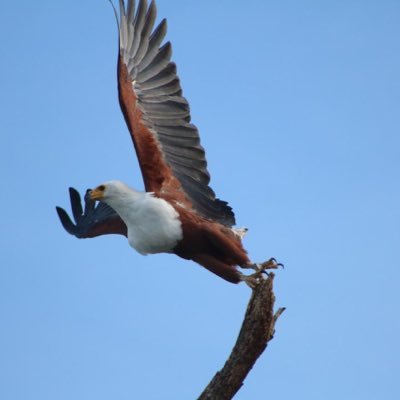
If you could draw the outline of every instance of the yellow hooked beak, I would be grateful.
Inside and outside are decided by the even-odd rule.
[[[105,187],[104,185],[100,185],[100,186],[96,188],[91,191],[90,192],[90,198],[93,200],[102,200],[104,196]]]

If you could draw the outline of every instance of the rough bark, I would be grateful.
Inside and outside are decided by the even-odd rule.
[[[275,315],[273,310],[275,298],[273,291],[273,284],[274,274],[270,273],[267,279],[262,279],[253,291],[246,312],[237,341],[231,353],[224,366],[213,378],[197,400],[230,400],[236,394],[243,384],[244,380],[256,362],[267,346],[268,342],[272,339],[275,331],[275,322],[285,309],[283,308],[278,309]]]

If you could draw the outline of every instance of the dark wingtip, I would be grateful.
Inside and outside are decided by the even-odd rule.
[[[91,191],[91,189],[87,189],[84,197],[85,205],[84,209],[84,213],[85,215],[91,213],[95,208],[96,201],[91,199],[90,195]]]
[[[75,222],[78,222],[79,218],[83,215],[83,210],[81,202],[81,197],[79,193],[75,188],[71,187],[70,186],[69,190],[72,212]]]
[[[64,228],[69,234],[74,235],[76,234],[76,230],[75,226],[68,215],[66,211],[62,208],[57,206],[56,209],[58,216]]]
[[[79,200],[80,202],[81,198],[79,192],[74,188],[73,187],[69,187],[69,192],[70,196],[74,198]]]

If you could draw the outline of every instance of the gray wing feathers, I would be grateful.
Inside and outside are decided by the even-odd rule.
[[[145,82],[150,79],[154,77],[164,70],[167,65],[169,64],[172,53],[172,48],[170,42],[166,42],[160,49],[154,58],[146,68],[139,70],[138,75],[137,73],[136,79],[138,83]]]
[[[167,30],[167,23],[166,19],[163,19],[160,24],[159,24],[151,35],[148,44],[148,48],[145,56],[141,59],[140,64],[139,70],[146,68],[152,61],[157,54],[159,50],[161,44],[166,34]]]
[[[152,93],[151,97],[155,97],[163,95],[176,96],[181,96],[182,92],[179,82],[179,80],[175,78],[174,80],[163,85],[157,85],[157,87],[153,87]],[[149,80],[148,82],[145,83],[149,83]]]
[[[204,150],[200,143],[199,136],[197,129],[190,121],[190,109],[187,100],[183,97],[179,79],[176,74],[176,66],[171,60],[172,50],[170,42],[161,45],[168,29],[165,18],[153,31],[156,14],[156,7],[153,0],[148,7],[148,0],[139,0],[136,11],[134,0],[128,0],[126,11],[124,1],[120,0],[120,52],[126,66],[138,99],[138,106],[143,114],[143,121],[159,141],[166,161],[181,184],[183,189],[192,202],[195,209],[204,216],[230,226],[235,224],[234,214],[226,202],[216,199],[215,194],[208,185],[210,180]]]
[[[133,41],[129,49],[129,54],[135,56],[142,40],[141,35],[142,37],[142,32],[145,21],[146,14],[147,8],[147,1],[140,1],[138,7],[137,13],[133,23],[134,28],[134,32],[133,37],[129,38]],[[132,19],[129,20],[132,21]]]
[[[153,28],[156,17],[156,10],[155,3],[152,1],[148,10],[142,31],[140,36],[137,36],[138,40],[138,47],[134,57],[134,62],[136,65],[140,63],[147,52],[149,44],[149,40],[148,39],[150,35]]]

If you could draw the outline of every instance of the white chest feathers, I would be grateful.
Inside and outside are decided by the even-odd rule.
[[[128,239],[129,243],[135,250],[144,255],[158,253],[171,252],[173,249],[182,238],[182,228],[178,213],[169,203],[162,199],[154,197],[152,193],[140,192],[135,192],[118,199],[110,199],[106,201],[120,216],[128,227]]]
[[[128,229],[128,240],[130,245],[142,254],[147,254],[167,252],[171,252],[173,249],[182,238],[182,229],[178,214],[174,208],[169,203],[162,199],[156,198],[151,195],[146,193],[147,196],[143,199],[142,203],[138,209],[133,211],[127,223]]]

